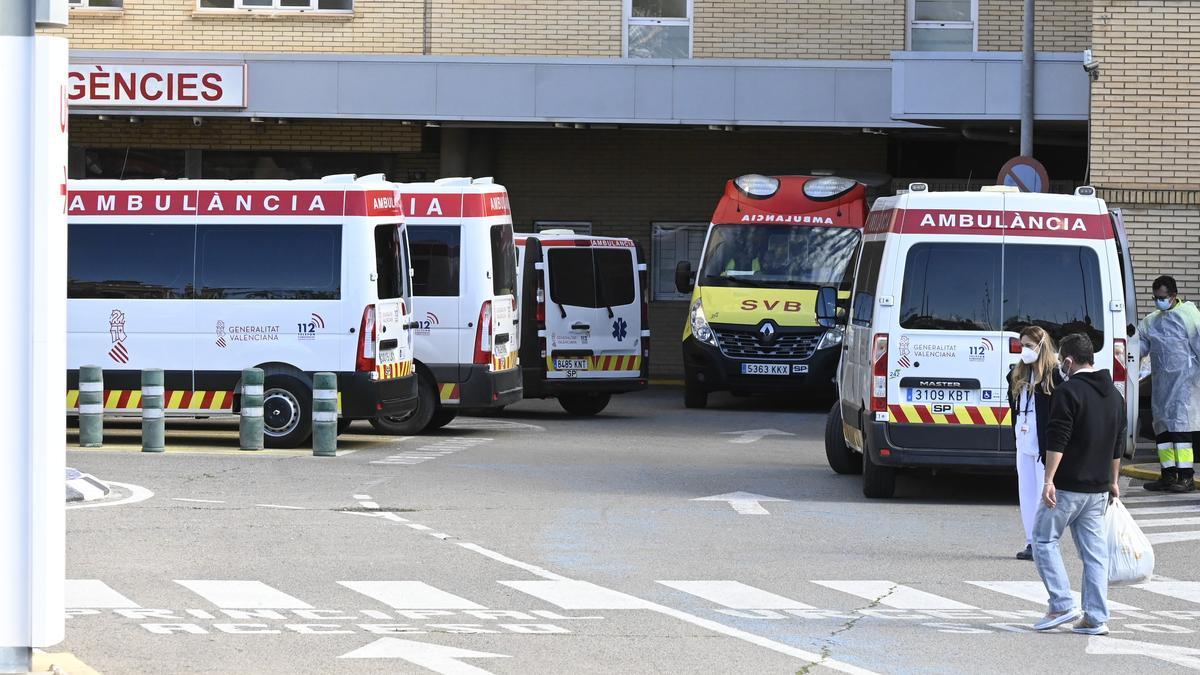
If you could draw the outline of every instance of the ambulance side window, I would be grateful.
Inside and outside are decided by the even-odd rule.
[[[459,226],[411,225],[407,227],[414,274],[412,294],[418,296],[446,297],[459,295],[460,242],[461,232]]]
[[[858,325],[869,325],[872,318],[875,301],[875,295],[883,257],[885,242],[881,241],[874,241],[863,244],[857,275],[854,285],[854,297],[852,309],[852,320]]]
[[[195,225],[70,224],[68,228],[68,297],[78,299],[188,299],[193,297]]]
[[[202,225],[197,228],[197,274],[198,298],[205,299],[335,300],[340,298],[342,229],[340,225],[265,225],[239,224]]]

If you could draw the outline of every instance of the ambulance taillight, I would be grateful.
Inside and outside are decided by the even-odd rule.
[[[873,337],[872,348],[872,377],[871,408],[873,412],[885,412],[887,408],[887,364],[888,338],[887,334],[877,334]]]
[[[1010,354],[1020,354],[1022,351],[1022,344],[1018,338],[1010,337],[1009,340],[1009,348],[1008,350]]]
[[[492,305],[491,300],[486,300],[481,307],[477,329],[476,348],[473,361],[475,365],[485,365],[491,363],[493,330],[492,323]]]
[[[376,335],[375,304],[365,306],[360,326],[359,341],[356,362],[356,371],[375,373],[376,364],[376,353],[375,349]]]
[[[1125,397],[1127,389],[1127,372],[1125,364],[1127,353],[1127,344],[1125,339],[1115,339],[1113,347],[1113,366],[1112,373],[1115,386],[1121,395]]]

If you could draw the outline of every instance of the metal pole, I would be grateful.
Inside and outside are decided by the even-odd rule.
[[[1033,151],[1034,104],[1035,82],[1035,47],[1034,43],[1035,11],[1035,0],[1024,0],[1023,43],[1021,77],[1022,94],[1021,103],[1020,154],[1024,156],[1033,156]]]
[[[34,500],[29,449],[31,409],[18,404],[5,416],[4,425],[10,433],[10,460],[0,462],[4,496],[0,498],[0,543],[7,551],[8,562],[0,562],[0,638],[0,673],[28,672],[33,668],[30,611],[33,594],[28,587],[31,579],[29,561],[32,546],[29,509]],[[31,43],[35,24],[34,0],[9,0],[0,4],[0,39],[3,43],[5,68],[12,70],[0,79],[0,101],[11,110],[1,116],[0,146],[13,152],[8,162],[18,166],[31,159],[27,151],[34,127],[33,112],[34,61]],[[4,261],[15,263],[4,276],[2,305],[9,317],[24,324],[29,319],[29,268],[20,260],[28,255],[33,219],[34,176],[0,170],[0,181],[16,180],[10,191],[4,188],[0,216],[17,234],[8,244],[17,259]],[[27,361],[33,356],[27,344],[34,336],[18,328],[6,347],[15,347],[14,352],[3,357],[4,367],[18,391],[28,391],[30,373]]]
[[[79,368],[79,395],[78,400],[79,422],[79,445],[84,448],[103,447],[103,438],[104,397],[103,372],[101,366],[85,365]]]
[[[156,453],[165,452],[165,429],[164,408],[165,387],[164,370],[155,368],[142,370],[141,377],[142,439],[142,451]]]
[[[313,456],[336,456],[337,444],[337,379],[335,374],[327,372],[319,372],[314,375],[313,398]]]
[[[264,371],[259,368],[249,368],[242,371],[242,385],[239,416],[239,430],[240,446],[242,450],[262,450],[264,446],[264,421],[263,417]]]

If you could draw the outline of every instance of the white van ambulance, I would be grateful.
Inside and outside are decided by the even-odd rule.
[[[1080,187],[1074,195],[1027,194],[996,186],[974,193],[930,193],[924,184],[914,184],[906,194],[877,200],[869,216],[858,261],[838,380],[840,398],[829,414],[825,443],[830,466],[838,473],[864,473],[863,491],[867,497],[891,497],[898,468],[952,468],[1010,470],[1015,467],[1015,446],[1005,388],[1007,375],[1020,355],[1019,331],[1031,324],[1043,327],[1056,342],[1069,333],[1086,332],[1095,344],[1096,366],[1108,369],[1127,401],[1130,420],[1127,447],[1132,450],[1136,425],[1138,363],[1133,272],[1120,214],[1109,210],[1091,187]],[[823,320],[829,321],[832,289],[826,287]]]
[[[525,398],[557,397],[562,407],[571,415],[588,416],[602,412],[614,394],[640,390],[647,386],[649,332],[648,313],[647,267],[640,249],[632,239],[578,235],[570,230],[553,229],[536,234],[517,234],[519,304],[521,320],[521,365]]]
[[[297,447],[311,435],[312,375],[323,370],[338,374],[342,430],[353,420],[408,413],[416,403],[406,233],[395,185],[375,176],[339,175],[316,180],[78,180],[68,184],[68,412],[78,412],[78,368],[88,363],[105,366],[106,414],[140,415],[140,370],[150,367],[165,370],[165,414],[177,416],[208,416],[235,413],[239,407],[241,370],[254,366],[265,370],[264,408],[265,442],[270,447]]]
[[[447,425],[460,411],[501,407],[521,399],[522,391],[518,357],[519,342],[516,291],[516,252],[507,190],[488,178],[444,178],[431,183],[399,184],[399,189],[412,253],[415,338],[418,403],[411,415],[379,415],[372,423],[387,434],[410,435]]]

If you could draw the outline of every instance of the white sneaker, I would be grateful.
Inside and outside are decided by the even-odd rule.
[[[1075,621],[1081,618],[1081,613],[1076,608],[1059,613],[1049,613],[1044,616],[1042,620],[1034,624],[1034,629],[1038,631],[1044,631],[1049,630],[1070,622]]]
[[[1074,624],[1071,631],[1078,634],[1091,635],[1105,635],[1109,634],[1109,629],[1106,624],[1102,623],[1098,625],[1089,624],[1086,619],[1082,619]]]

